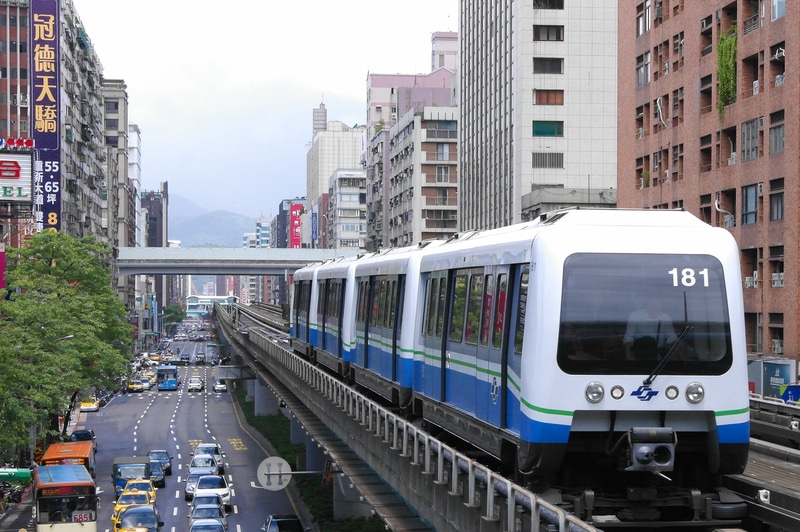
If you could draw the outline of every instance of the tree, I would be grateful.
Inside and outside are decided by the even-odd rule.
[[[182,307],[178,304],[170,304],[163,309],[163,321],[164,329],[167,334],[174,335],[178,324],[185,320],[186,314]]]
[[[6,277],[10,297],[0,300],[0,375],[0,408],[4,421],[0,428],[0,449],[30,444],[30,428],[43,424],[46,439],[55,437],[60,429],[57,418],[64,416],[63,431],[68,425],[70,413],[82,393],[93,388],[117,387],[126,370],[131,346],[131,326],[126,323],[127,312],[112,288],[110,269],[111,249],[90,237],[78,240],[59,232],[43,232],[32,237],[24,247],[7,249],[8,269]]]

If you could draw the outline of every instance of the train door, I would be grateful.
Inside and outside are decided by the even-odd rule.
[[[362,368],[366,367],[367,353],[367,342],[366,342],[369,319],[371,295],[370,290],[371,287],[368,278],[361,278],[356,280],[358,284],[357,293],[356,334],[354,350],[354,362],[357,366]]]
[[[424,314],[421,341],[421,355],[415,355],[414,386],[414,391],[438,400],[442,400],[443,344],[444,325],[446,314],[447,271],[438,271],[432,273],[424,279],[425,285]]]
[[[513,269],[509,273],[509,287],[505,293],[507,302],[502,325],[504,330],[502,344],[505,362],[505,379],[508,384],[505,388],[506,401],[504,419],[505,427],[515,433],[519,433],[521,429],[521,406],[520,401],[521,395],[520,384],[522,379],[521,368],[526,317],[528,310],[527,302],[529,283],[529,265],[524,265]]]
[[[446,402],[471,413],[475,413],[479,386],[478,371],[478,339],[480,328],[480,315],[483,296],[484,268],[465,268],[455,270],[451,277],[448,299],[450,317],[446,331],[444,361],[444,397]]]
[[[309,340],[309,319],[308,314],[309,310],[310,288],[310,283],[307,281],[301,281],[299,286],[295,291],[295,301],[294,305],[295,319],[295,337],[299,340],[307,344]]]
[[[506,402],[505,391],[507,384],[507,375],[503,353],[503,327],[506,310],[509,269],[506,265],[487,269],[484,274],[482,294],[474,294],[469,298],[473,303],[480,306],[480,328],[477,340],[477,364],[476,417],[496,426],[501,426]],[[478,295],[482,296],[482,301],[477,301]]]
[[[343,283],[338,280],[330,279],[325,282],[325,294],[324,299],[322,349],[333,356],[339,358],[341,357],[341,321],[342,291]]]
[[[392,345],[390,363],[390,367],[386,368],[388,378],[393,382],[399,381],[399,375],[402,370],[401,365],[401,359],[399,349],[399,339],[402,322],[404,299],[403,295],[405,291],[405,275],[395,277],[392,292],[390,323],[392,339]]]
[[[396,280],[385,276],[371,278],[372,289],[371,312],[366,338],[367,344],[367,353],[366,368],[373,372],[382,376],[387,379],[391,377],[391,358],[393,350],[393,328],[391,324],[393,316],[396,312],[391,302],[393,291],[396,291]]]

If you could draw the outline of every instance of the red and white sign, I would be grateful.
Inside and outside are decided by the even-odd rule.
[[[32,153],[24,153],[0,152],[0,202],[31,203],[32,199]]]

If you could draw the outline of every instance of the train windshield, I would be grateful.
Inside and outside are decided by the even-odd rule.
[[[713,256],[704,255],[658,254],[596,254],[580,253],[572,255],[565,261],[562,295],[557,360],[562,370],[571,374],[649,374],[665,356],[668,360],[660,375],[717,375],[726,372],[732,364],[732,351],[729,316],[722,264]]]

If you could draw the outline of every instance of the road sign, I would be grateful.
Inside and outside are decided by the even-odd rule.
[[[285,488],[291,480],[292,476],[291,468],[288,462],[284,459],[277,456],[267,458],[260,463],[257,472],[257,477],[259,482],[263,488],[272,491],[279,491]]]

